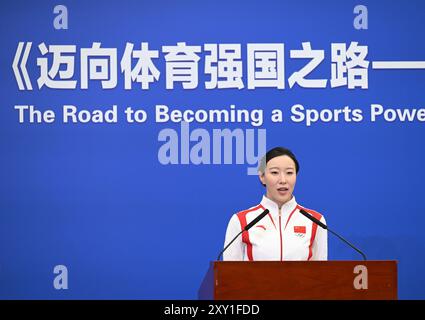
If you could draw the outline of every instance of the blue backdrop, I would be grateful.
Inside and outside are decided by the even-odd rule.
[[[368,10],[368,30],[357,30],[353,25],[357,1],[95,1],[62,1],[68,10],[68,30],[55,30],[54,25],[56,1],[31,2],[14,0],[0,3],[1,57],[0,160],[0,299],[21,299],[194,299],[209,263],[222,248],[226,226],[232,214],[259,203],[264,190],[256,176],[247,175],[247,164],[190,164],[162,165],[157,156],[163,143],[157,137],[163,128],[181,129],[178,123],[154,123],[155,104],[194,109],[227,108],[230,104],[249,109],[264,109],[265,120],[261,128],[239,123],[190,123],[191,129],[202,128],[211,133],[214,129],[267,129],[267,149],[280,145],[293,149],[301,164],[295,194],[299,203],[323,213],[329,224],[365,251],[369,259],[393,259],[399,261],[399,297],[403,299],[425,299],[425,241],[423,235],[425,204],[422,200],[425,180],[424,124],[419,121],[369,121],[369,107],[374,103],[393,108],[420,108],[424,106],[425,70],[378,70],[368,66],[368,89],[330,88],[331,68],[331,44],[356,42],[368,48],[367,61],[425,61],[424,25],[425,1],[362,1]],[[179,42],[195,45],[235,43],[241,45],[244,89],[205,89],[205,51],[199,52],[199,83],[195,89],[184,89],[178,82],[173,89],[166,89],[166,66],[161,47],[175,45]],[[285,89],[269,88],[247,89],[247,43],[285,43]],[[36,59],[43,57],[38,48],[42,42],[48,45],[76,45],[75,89],[38,88],[37,79],[41,73]],[[63,124],[59,118],[53,123],[20,123],[15,105],[28,105],[60,113],[63,104],[72,104],[86,110],[105,109],[116,103],[120,114],[118,123]],[[80,89],[80,48],[91,48],[93,42],[101,42],[103,48],[117,48],[118,80],[115,89],[103,89],[98,81],[91,81],[88,89]],[[159,58],[153,61],[162,75],[145,91],[135,82],[131,90],[126,90],[119,64],[128,41],[140,50],[140,42],[148,42],[151,50],[159,50]],[[310,126],[289,120],[290,109],[295,103],[317,110],[349,107],[363,110],[364,119],[360,122],[318,122]],[[313,49],[324,50],[324,60],[307,78],[328,80],[327,88],[288,87],[288,76],[305,66],[309,59],[290,59],[290,50],[301,50],[302,42],[310,42]],[[26,66],[34,90],[20,90],[12,67],[19,43],[33,42]],[[329,235],[329,259],[361,259],[359,255]],[[149,117],[145,123],[126,123],[122,111],[128,106],[145,109]],[[68,290],[56,290],[53,285],[55,265],[65,265],[68,269]],[[284,122],[273,124],[268,116],[275,107],[284,110]]]

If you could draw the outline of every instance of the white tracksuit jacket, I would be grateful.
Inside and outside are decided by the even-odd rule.
[[[279,209],[276,203],[264,196],[259,205],[233,215],[228,225],[225,240],[225,246],[251,221],[266,209],[271,212],[261,220],[248,231],[243,232],[231,245],[223,254],[223,260],[243,261],[274,260],[280,261],[289,260],[327,260],[327,231],[302,215],[298,210],[302,208],[325,224],[327,223],[322,215],[312,210],[299,206],[294,197]]]

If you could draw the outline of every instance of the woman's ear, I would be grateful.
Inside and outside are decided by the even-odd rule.
[[[258,175],[261,182],[263,186],[267,185],[265,184],[265,180],[264,175],[266,174],[259,172],[259,175]]]

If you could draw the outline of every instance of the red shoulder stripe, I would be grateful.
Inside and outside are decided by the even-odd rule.
[[[313,254],[312,249],[313,244],[315,239],[316,234],[318,225],[316,223],[312,223],[311,238],[310,236],[309,252],[308,259],[306,260],[310,260]],[[313,216],[315,218],[319,220],[322,218],[322,215],[319,213],[313,210],[298,206],[298,207],[303,209]]]
[[[247,224],[246,215],[250,212],[254,211],[260,208],[264,208],[261,204],[253,208],[237,213],[237,216],[241,225],[241,229],[245,228]],[[252,243],[250,242],[249,235],[249,231],[244,231],[242,234],[242,240],[247,246],[247,253],[249,261],[253,261]]]

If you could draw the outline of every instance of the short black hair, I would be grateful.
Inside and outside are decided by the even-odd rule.
[[[299,169],[300,167],[297,159],[292,151],[286,148],[282,147],[276,147],[274,148],[269,150],[266,154],[261,160],[260,164],[260,168],[261,170],[262,165],[265,172],[265,167],[268,162],[272,159],[279,156],[283,156],[285,155],[289,157],[294,161],[295,165],[296,172],[298,175]]]

